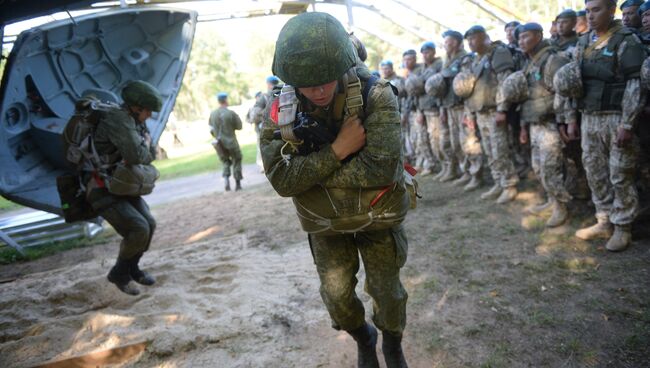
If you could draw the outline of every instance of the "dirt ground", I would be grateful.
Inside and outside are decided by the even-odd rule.
[[[330,328],[330,320],[320,300],[317,277],[304,233],[300,229],[290,200],[276,195],[267,183],[241,192],[217,194],[154,207],[158,228],[152,248],[142,263],[158,277],[157,285],[132,298],[121,293],[104,279],[118,250],[119,239],[113,234],[105,244],[74,250],[32,262],[0,267],[0,327],[0,367],[24,367],[142,341],[150,342],[145,352],[118,366],[135,367],[354,367],[355,351],[352,338]],[[545,231],[543,218],[522,215],[524,207],[540,201],[536,186],[528,188],[511,205],[499,206],[478,200],[480,192],[465,194],[451,185],[435,183],[428,177],[420,181],[424,198],[406,220],[409,242],[409,259],[401,274],[409,297],[404,345],[410,367],[650,367],[650,240],[636,239],[632,248],[620,254],[607,253],[602,242],[581,242],[572,236],[576,228],[591,223],[593,210],[584,202],[574,203],[572,222],[557,230]],[[358,289],[370,315],[371,301]]]

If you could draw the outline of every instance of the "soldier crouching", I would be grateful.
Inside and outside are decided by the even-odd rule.
[[[400,281],[400,269],[406,261],[407,243],[405,232],[401,224],[409,208],[410,194],[404,169],[400,138],[400,118],[396,96],[389,82],[371,76],[365,67],[356,65],[356,54],[342,25],[329,14],[313,12],[301,14],[289,20],[281,31],[276,43],[273,70],[286,84],[267,110],[261,136],[262,154],[267,177],[280,196],[292,197],[303,229],[307,232],[312,253],[321,282],[321,296],[332,319],[334,328],[347,331],[358,344],[358,367],[379,367],[376,352],[377,330],[365,321],[364,306],[355,293],[360,254],[366,270],[366,289],[374,301],[374,323],[383,333],[383,351],[387,367],[407,367],[401,346],[402,333],[405,327],[407,294]]]

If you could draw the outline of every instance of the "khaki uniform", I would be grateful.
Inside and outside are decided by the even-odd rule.
[[[240,180],[243,178],[242,173],[242,154],[234,131],[242,129],[242,122],[238,115],[225,107],[220,107],[211,113],[209,120],[209,124],[213,135],[220,145],[222,149],[216,149],[219,158],[223,165],[222,175],[226,178],[231,177],[231,169],[235,179]]]
[[[487,157],[490,170],[495,183],[504,188],[513,187],[518,183],[519,179],[515,170],[510,147],[508,125],[497,126],[495,118],[496,111],[506,112],[509,107],[497,104],[497,88],[514,69],[515,65],[511,54],[507,47],[501,43],[495,41],[485,55],[478,55],[474,58],[469,66],[469,70],[478,78],[472,96],[465,100],[465,105],[471,113],[476,114],[476,118],[481,137],[483,152]]]
[[[597,47],[592,46],[595,42],[593,31],[581,37],[574,55],[576,59],[583,58],[582,74],[584,97],[577,102],[582,112],[582,158],[596,211],[596,217],[600,219],[608,219],[611,223],[622,226],[631,224],[638,213],[638,195],[634,183],[634,178],[639,152],[638,139],[636,135],[626,147],[619,147],[616,143],[617,131],[619,127],[632,128],[645,102],[645,91],[640,88],[639,71],[645,55],[645,50],[635,35],[615,21],[612,25],[612,36]],[[603,78],[602,70],[608,71],[612,73],[611,79]],[[585,52],[591,47],[593,52]]]
[[[417,112],[424,115],[425,120],[424,124],[415,123],[412,127],[416,132],[412,135],[413,141],[415,146],[416,166],[425,169],[432,169],[436,162],[442,162],[443,156],[442,146],[448,138],[442,136],[448,137],[448,132],[447,127],[442,127],[440,123],[439,112],[439,102],[436,98],[423,93],[417,96]],[[443,63],[442,59],[436,58],[432,64],[428,65],[422,65],[413,71],[412,76],[419,78],[423,82],[441,70]]]
[[[387,224],[385,228],[374,230],[360,230],[355,233],[332,233],[332,221],[344,221],[361,214],[368,218],[369,204],[361,201],[361,194],[390,186],[401,188],[404,184],[403,158],[400,137],[400,119],[397,100],[388,82],[380,78],[370,90],[365,111],[366,146],[343,163],[336,158],[330,145],[324,145],[317,151],[304,155],[283,155],[284,140],[274,138],[274,133],[278,128],[267,108],[261,138],[261,146],[266,175],[275,190],[282,196],[292,197],[304,230],[309,232],[309,241],[321,284],[321,295],[331,317],[334,328],[350,331],[360,328],[364,321],[364,309],[355,292],[360,255],[366,271],[366,289],[373,299],[374,322],[379,329],[400,335],[406,323],[405,313],[407,294],[399,279],[399,272],[406,259],[408,244],[400,220]],[[324,109],[313,105],[301,96],[299,109],[328,124],[333,129],[338,130],[345,119],[337,108],[337,101],[345,101],[346,94],[338,93],[331,107]],[[362,82],[362,91],[370,77],[368,69],[357,67],[356,72]],[[408,200],[408,194],[393,192],[397,197]],[[322,207],[314,208],[316,202],[326,203]]]

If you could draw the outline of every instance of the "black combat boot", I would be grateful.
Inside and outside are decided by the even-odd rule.
[[[382,334],[383,335],[382,348],[387,368],[408,368],[402,349],[401,345],[402,335],[395,335],[384,331]]]
[[[131,278],[136,282],[142,285],[149,286],[154,285],[156,281],[154,277],[147,272],[143,271],[139,268],[139,262],[143,254],[140,254],[128,262],[130,262],[130,265],[129,269]]]
[[[376,353],[377,331],[374,327],[366,323],[362,326],[354,330],[348,332],[354,339],[357,343],[358,353],[358,362],[357,364],[358,368],[379,368],[379,365]]]
[[[224,177],[225,185],[225,191],[230,191],[231,189],[229,179],[229,177]]]
[[[236,186],[235,190],[238,191],[242,190],[241,183],[241,181],[240,180],[236,180]]]
[[[140,292],[137,288],[130,283],[132,280],[130,273],[130,265],[129,261],[123,260],[118,258],[117,262],[111,269],[107,277],[108,281],[109,281],[117,286],[119,290],[129,295],[137,296]]]

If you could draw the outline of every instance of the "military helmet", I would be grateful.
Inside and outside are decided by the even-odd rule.
[[[163,101],[159,91],[153,85],[141,80],[134,80],[128,82],[122,90],[121,95],[122,99],[127,105],[138,106],[157,112],[161,110]]]
[[[583,94],[583,88],[581,72],[579,64],[577,62],[573,61],[559,68],[553,79],[553,84],[555,91],[563,97],[576,98],[581,98]]]
[[[432,76],[426,80],[425,85],[425,92],[429,95],[439,98],[444,98],[448,91],[448,87],[445,79],[441,73],[437,73]]]
[[[650,90],[650,58],[647,58],[644,62],[641,68],[640,76],[641,78],[641,84],[642,88],[644,88],[648,90]]]
[[[511,74],[505,79],[500,87],[501,91],[500,96],[503,100],[497,102],[507,102],[511,104],[518,104],[523,102],[529,97],[528,83],[523,71],[518,71]]]
[[[286,83],[295,87],[308,87],[319,86],[337,80],[356,64],[357,54],[348,34],[338,20],[327,13],[314,12],[300,14],[288,20],[282,29],[276,42],[272,71],[276,75]]]
[[[417,96],[425,93],[424,80],[419,76],[413,74],[408,76],[405,82],[405,88],[408,94]]]
[[[453,81],[453,87],[454,93],[458,96],[462,98],[467,98],[471,96],[473,92],[476,81],[476,77],[471,73],[463,71],[457,74]]]

